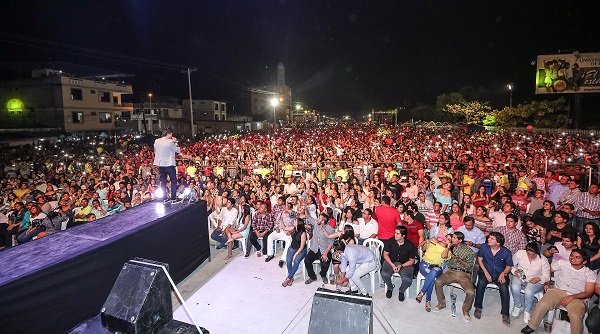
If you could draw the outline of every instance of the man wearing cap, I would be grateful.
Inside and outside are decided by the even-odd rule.
[[[161,187],[164,192],[168,202],[172,202],[176,201],[177,182],[176,181],[176,170],[175,168],[176,164],[175,157],[176,153],[180,153],[180,149],[177,143],[177,139],[173,136],[173,132],[169,129],[165,129],[163,132],[163,137],[156,139],[154,144],[155,154],[154,165],[159,167]],[[166,192],[167,176],[169,177],[171,183],[171,187],[170,199]]]

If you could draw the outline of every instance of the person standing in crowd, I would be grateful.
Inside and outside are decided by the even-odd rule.
[[[173,137],[173,133],[171,129],[165,129],[163,132],[163,137],[156,139],[154,145],[155,152],[154,165],[159,167],[161,186],[167,203],[177,202],[176,194],[177,190],[176,173],[176,167],[175,155],[180,152],[180,150],[177,139]],[[166,187],[167,185],[167,175],[171,184],[170,189],[170,197],[168,196]]]
[[[600,224],[600,202],[599,191],[600,189],[598,184],[591,184],[588,189],[588,192],[581,193],[578,198],[575,202],[575,206],[577,209],[577,214],[582,220],[583,224],[588,222],[592,222],[596,224]]]
[[[326,213],[321,213],[316,221],[311,215],[306,215],[306,221],[312,230],[313,231],[313,235],[309,245],[307,254],[304,260],[305,269],[309,277],[305,282],[305,284],[310,284],[316,281],[317,277],[313,267],[313,262],[318,259],[320,260],[320,275],[323,282],[325,285],[329,282],[327,274],[331,261],[332,256],[331,252],[333,240],[328,238],[329,235],[334,233],[335,231],[327,222],[330,220]]]
[[[401,222],[400,216],[399,212],[390,206],[391,200],[390,196],[382,196],[382,205],[375,209],[375,216],[377,217],[378,225],[378,238],[383,241],[394,238],[394,235],[397,224]]]

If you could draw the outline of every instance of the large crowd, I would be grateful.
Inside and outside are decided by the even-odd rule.
[[[527,334],[537,328],[547,310],[564,308],[569,315],[572,333],[581,333],[588,300],[600,287],[595,275],[600,267],[600,201],[598,194],[598,162],[600,158],[600,141],[593,136],[502,131],[494,132],[470,132],[462,128],[439,128],[352,126],[337,125],[304,130],[281,130],[268,133],[211,136],[203,139],[180,140],[176,180],[180,196],[191,193],[195,199],[207,201],[211,234],[219,249],[227,249],[227,258],[232,258],[234,249],[241,246],[249,258],[252,248],[269,263],[275,256],[274,244],[283,239],[286,245],[277,265],[289,269],[282,286],[292,286],[296,271],[305,263],[308,284],[319,280],[356,293],[368,293],[360,277],[379,269],[389,298],[393,297],[393,276],[402,278],[397,293],[401,302],[416,276],[423,278],[416,300],[424,303],[426,311],[440,312],[446,308],[443,286],[457,282],[467,294],[461,311],[465,321],[471,321],[470,312],[474,305],[474,317],[482,318],[487,284],[494,284],[500,293],[504,325],[524,313]],[[155,200],[161,194],[158,173],[153,166],[153,147],[131,138],[71,137],[3,149],[0,204],[0,248],[6,249]],[[588,327],[600,322],[597,308],[591,308]],[[317,259],[320,264],[319,278],[312,265]],[[434,290],[439,304],[432,308],[431,299]],[[509,304],[510,293],[515,301],[511,311]],[[534,295],[540,301],[533,307]]]

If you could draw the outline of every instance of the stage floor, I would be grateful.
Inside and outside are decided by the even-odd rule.
[[[281,283],[285,278],[285,269],[277,267],[278,257],[268,263],[264,263],[264,257],[257,258],[254,252],[249,259],[245,259],[238,250],[234,251],[234,259],[227,261],[222,260],[227,253],[223,250],[217,251],[211,247],[212,262],[206,262],[183,282],[179,286],[188,306],[200,326],[204,327],[212,333],[307,333],[314,292],[323,284],[319,281],[306,286],[303,281],[301,270],[297,273],[295,283],[290,287],[282,288]],[[451,317],[449,308],[439,313],[425,313],[424,302],[420,305],[414,300],[416,280],[413,285],[410,289],[411,298],[399,303],[396,293],[391,300],[386,298],[384,289],[378,288],[374,296],[374,333],[388,333],[413,332],[422,334],[443,332],[449,333],[485,332],[493,328],[494,334],[511,333],[517,332],[525,325],[522,316],[511,320],[511,326],[507,327],[501,324],[499,293],[494,290],[488,290],[484,302],[483,316],[481,320],[475,319],[471,311],[472,323],[465,323],[460,312],[465,293],[455,288],[458,298],[457,308],[459,314],[456,318]],[[174,318],[188,323],[192,322],[183,308],[176,302]],[[363,279],[367,287],[371,287],[368,277]],[[431,304],[436,305],[435,293]],[[327,288],[336,288],[332,284]],[[449,291],[446,296],[449,302]]]

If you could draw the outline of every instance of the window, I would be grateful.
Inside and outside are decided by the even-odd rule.
[[[102,102],[110,102],[110,92],[105,92],[99,91],[98,96],[99,94],[99,101]]]
[[[96,91],[94,90],[90,90],[91,95],[92,94],[96,94]]]
[[[220,120],[219,115],[217,114],[215,114],[215,120]]]
[[[99,117],[100,119],[100,123],[111,123],[112,121],[112,114],[109,112],[100,112]]]
[[[131,119],[131,112],[129,111],[122,111],[121,114],[121,118],[124,119]]]
[[[83,123],[84,121],[83,112],[72,112],[72,122],[75,123]]]
[[[219,110],[219,104],[218,103],[214,103],[214,110],[217,111]]]
[[[152,120],[152,124],[157,125],[159,124],[159,121],[157,120]]]
[[[225,103],[221,103],[221,109],[219,110],[224,111],[225,111]]]
[[[71,88],[71,99],[74,100],[83,100],[82,94],[82,90],[80,89]]]
[[[119,102],[118,97],[119,96],[113,96],[113,103],[114,105],[118,105]]]

